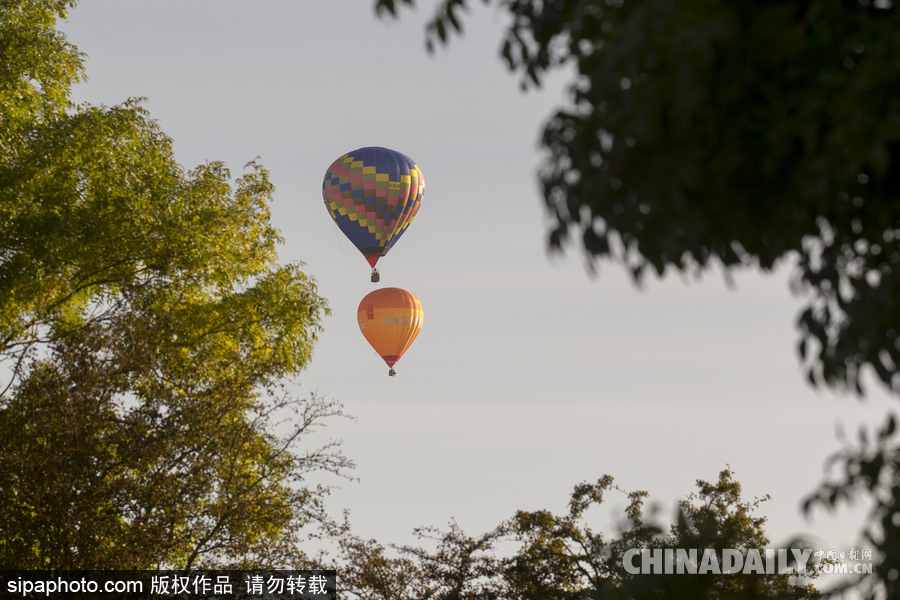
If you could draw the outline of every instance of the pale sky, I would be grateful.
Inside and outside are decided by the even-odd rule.
[[[298,379],[301,395],[311,391],[340,401],[356,421],[330,421],[325,434],[344,440],[344,452],[356,462],[358,482],[331,480],[342,487],[329,498],[334,515],[347,508],[356,533],[385,542],[411,543],[414,526],[445,526],[453,517],[468,534],[484,533],[520,509],[564,511],[572,486],[610,474],[627,490],[646,489],[670,518],[676,501],[694,490],[695,479],[713,480],[728,463],[749,497],[773,495],[762,509],[773,546],[798,533],[817,534],[824,549],[850,550],[859,521],[851,512],[803,520],[799,504],[821,479],[826,456],[840,447],[834,432],[838,422],[854,433],[858,422],[878,423],[894,401],[873,387],[866,403],[808,387],[797,360],[794,322],[801,302],[790,295],[788,268],[766,278],[752,272],[738,274],[731,290],[717,271],[698,282],[671,277],[637,290],[617,264],[607,264],[592,278],[577,247],[555,258],[546,252],[546,218],[536,182],[540,125],[564,97],[565,75],[553,77],[542,91],[523,94],[498,57],[503,18],[478,2],[466,24],[464,37],[430,57],[424,49],[423,23],[433,3],[424,1],[396,23],[377,20],[370,1],[300,2],[296,0],[83,0],[61,27],[86,55],[89,83],[76,89],[77,100],[110,105],[138,96],[175,142],[176,157],[186,167],[221,159],[238,175],[244,164],[258,155],[275,182],[274,219],[286,241],[280,252],[282,262],[303,261],[333,309],[309,367]],[[370,284],[366,261],[333,225],[321,198],[322,177],[333,160],[362,146],[387,146],[415,159],[427,180],[421,210],[405,235],[380,263],[381,284]],[[355,313],[360,300],[377,286],[398,286],[417,294],[426,312],[423,330],[392,376],[358,330]],[[612,496],[607,507],[620,510],[626,499]]]

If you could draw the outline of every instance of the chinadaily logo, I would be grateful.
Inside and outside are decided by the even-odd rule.
[[[826,574],[872,574],[872,550],[852,548],[848,551],[805,548],[759,549],[698,549],[666,548],[660,549],[634,548],[626,551],[623,556],[623,568],[631,575],[650,574],[754,574],[765,575],[780,574],[803,575],[815,572]]]

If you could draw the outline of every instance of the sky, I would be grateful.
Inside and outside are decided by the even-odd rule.
[[[424,23],[434,6],[424,0],[397,21],[377,19],[369,0],[318,2],[287,0],[83,0],[60,27],[85,54],[88,80],[74,91],[75,100],[111,106],[137,96],[175,143],[176,158],[186,167],[223,160],[237,177],[246,163],[258,156],[276,186],[272,216],[285,241],[279,252],[281,263],[302,261],[332,309],[308,368],[297,379],[300,394],[313,393],[340,401],[353,419],[330,420],[322,435],[343,440],[344,453],[356,463],[352,480],[328,480],[340,486],[328,500],[336,517],[345,508],[357,534],[384,542],[412,543],[416,526],[446,527],[452,518],[470,535],[486,532],[521,509],[563,512],[573,485],[609,474],[626,490],[646,490],[668,518],[679,500],[729,465],[748,498],[772,495],[761,509],[773,547],[799,533],[812,534],[824,549],[849,550],[856,542],[861,510],[802,517],[799,504],[823,478],[825,458],[840,448],[836,427],[853,434],[860,423],[878,424],[895,402],[873,384],[865,401],[809,387],[797,359],[795,322],[803,298],[791,295],[789,264],[766,276],[752,271],[735,273],[732,286],[718,269],[697,280],[672,275],[637,288],[618,264],[604,262],[593,276],[577,246],[557,256],[547,251],[548,222],[537,184],[540,126],[565,99],[568,71],[553,75],[541,90],[524,93],[498,57],[504,16],[478,2],[464,22],[464,35],[430,56],[424,48]],[[379,265],[381,283],[371,284],[367,262],[335,227],[321,199],[322,178],[334,159],[363,146],[386,146],[413,157],[425,175],[426,189],[417,219]],[[393,376],[359,332],[355,313],[361,299],[376,287],[404,287],[419,297],[425,311],[424,328]],[[612,496],[598,528],[617,519],[626,504],[625,496]]]

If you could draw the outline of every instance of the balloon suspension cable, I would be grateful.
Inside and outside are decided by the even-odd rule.
[[[340,248],[348,264],[354,269],[361,272],[364,272],[364,269],[360,269],[354,262],[347,253],[342,237],[340,234],[340,229],[337,223],[333,223],[334,230],[335,232],[335,236],[338,242]]]
[[[389,376],[393,376],[392,377],[396,375],[396,371],[392,368],[390,368],[389,372]]]
[[[371,275],[371,280],[374,284],[380,281],[380,275],[377,269],[373,267]]]

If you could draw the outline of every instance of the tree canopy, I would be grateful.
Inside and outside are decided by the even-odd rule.
[[[811,384],[863,394],[866,372],[893,394],[900,392],[900,115],[900,10],[892,0],[805,0],[797,2],[726,0],[483,0],[497,7],[506,24],[499,52],[510,71],[518,75],[524,90],[539,85],[550,70],[574,68],[567,101],[544,123],[539,142],[544,155],[538,172],[543,196],[550,217],[549,248],[559,250],[573,243],[582,248],[592,266],[606,258],[623,264],[636,282],[671,271],[698,275],[719,264],[726,271],[747,267],[767,272],[786,262],[793,271],[792,288],[807,300],[797,320],[800,356]],[[834,507],[855,497],[867,496],[875,505],[863,534],[880,552],[878,572],[864,593],[896,597],[900,558],[897,523],[900,505],[895,478],[900,469],[895,420],[891,416],[874,436],[861,435],[861,445],[849,444],[830,461],[842,470],[815,492],[806,505]],[[464,15],[475,0],[441,0],[425,30],[429,50],[464,30]],[[414,0],[375,0],[376,13],[395,16]]]
[[[212,566],[303,566],[310,561],[298,544],[303,525],[322,521],[321,501],[328,489],[309,486],[304,479],[315,470],[344,473],[350,464],[334,443],[305,449],[306,437],[324,418],[341,414],[340,405],[320,398],[297,398],[285,380],[306,367],[328,306],[300,265],[277,263],[278,232],[270,222],[271,185],[265,168],[253,161],[234,182],[226,166],[213,162],[187,171],[175,161],[171,141],[135,99],[116,106],[75,106],[69,101],[71,86],[83,77],[82,56],[54,26],[75,3],[58,0],[0,0],[0,358],[3,364],[0,409],[0,560],[2,568],[130,568]]]
[[[490,532],[474,538],[467,535],[454,522],[446,533],[432,528],[418,530],[419,538],[430,542],[430,547],[393,547],[394,553],[379,543],[346,535],[343,544],[346,563],[341,570],[341,592],[352,598],[376,600],[475,600],[686,599],[783,600],[816,599],[821,596],[811,583],[799,583],[788,573],[744,572],[726,575],[707,573],[631,573],[626,564],[629,549],[656,550],[661,556],[664,549],[708,549],[720,554],[725,549],[737,550],[745,557],[770,543],[764,532],[765,518],[754,514],[766,497],[749,501],[741,498],[741,487],[727,468],[714,483],[697,480],[697,492],[680,502],[676,522],[667,533],[644,514],[647,492],[623,492],[609,475],[575,486],[570,498],[568,514],[556,515],[546,510],[519,512]],[[607,496],[618,491],[629,499],[617,535],[605,535],[590,525]],[[809,562],[807,576],[817,577],[817,564]]]
[[[728,269],[750,265],[768,271],[784,260],[796,265],[795,284],[810,300],[799,320],[800,348],[812,383],[861,390],[861,374],[866,366],[891,390],[900,390],[897,289],[900,258],[900,113],[898,73],[900,11],[888,0],[811,0],[795,3],[724,1],[618,0],[547,2],[540,0],[498,0],[494,3],[509,18],[500,53],[511,71],[520,74],[523,87],[539,85],[547,72],[568,64],[577,72],[568,89],[569,102],[546,121],[540,141],[545,156],[539,172],[544,198],[553,221],[548,242],[557,250],[573,237],[592,259],[612,258],[626,265],[636,280],[671,270],[698,274],[717,262]],[[445,42],[462,29],[467,0],[443,0],[428,27],[428,45]],[[376,0],[378,12],[396,14],[401,1]]]

